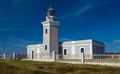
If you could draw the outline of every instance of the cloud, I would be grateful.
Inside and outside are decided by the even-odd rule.
[[[9,29],[5,28],[0,28],[0,31],[11,31]]]
[[[15,20],[16,19],[8,18],[0,18],[0,21],[5,22],[14,22]]]
[[[116,24],[118,25],[114,25],[112,28],[113,31],[116,32],[120,32],[120,24]]]
[[[85,6],[81,6],[77,9],[79,10],[74,11],[76,12],[69,13],[65,15],[64,14],[61,18],[60,16],[60,19],[72,17],[76,17],[81,15],[83,13],[89,10],[102,6],[106,4],[112,3],[113,1],[117,1],[115,0],[108,0],[110,1],[106,0],[87,0],[89,1],[85,1],[83,5]],[[82,7],[82,8],[81,9],[81,7]]]
[[[119,45],[120,41],[120,40],[112,40],[114,41],[106,42],[105,43],[105,51],[110,52],[120,52],[120,43]],[[116,44],[116,42],[117,42],[117,43]]]
[[[113,40],[113,43],[120,43],[120,40]]]
[[[12,32],[10,31],[14,32],[13,31],[19,32],[17,31],[33,31],[31,32],[35,31],[39,31],[39,29],[29,28],[24,28],[20,27],[22,28],[11,26],[10,27],[6,27],[0,28],[0,32],[8,32],[6,31]]]
[[[21,2],[22,1],[24,0],[13,0],[13,3],[16,4]]]
[[[62,16],[61,18],[60,16],[60,20],[62,18],[66,18],[74,16],[74,17],[79,15],[92,8],[92,5],[89,4],[87,5],[81,9],[78,10],[74,12],[70,13],[67,14]]]
[[[60,41],[72,41],[72,39],[66,38],[60,38]]]
[[[15,28],[17,29],[13,28],[0,28],[0,32],[11,31],[25,31],[25,29],[21,29]]]
[[[10,39],[6,40],[8,41],[0,42],[0,53],[9,53],[7,54],[15,52],[16,53],[25,54],[26,53],[26,49],[27,45],[31,44],[35,44],[39,42],[40,41],[33,41],[35,40],[31,41],[33,40],[23,39],[16,38],[12,38]]]
[[[92,8],[93,8],[91,4],[89,4],[83,8],[82,9],[77,11],[72,14],[76,15],[79,15]]]

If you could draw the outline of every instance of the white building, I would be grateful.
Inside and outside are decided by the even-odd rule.
[[[105,46],[104,43],[96,41],[91,39],[87,40],[69,41],[63,42],[59,42],[58,31],[59,24],[61,24],[57,20],[55,16],[55,11],[51,6],[48,10],[47,17],[46,15],[46,20],[42,22],[43,30],[43,44],[28,45],[27,48],[27,57],[28,59],[37,60],[46,60],[51,59],[52,55],[53,55],[52,52],[55,51],[56,53],[56,58],[59,59],[80,59],[81,57],[81,53],[84,53],[85,55],[85,59],[91,59],[95,58],[92,56],[95,54],[104,54],[105,50],[105,48],[104,50]],[[89,56],[86,56],[87,55]]]

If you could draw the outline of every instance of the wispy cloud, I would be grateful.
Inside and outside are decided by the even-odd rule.
[[[110,3],[114,1],[117,1],[115,0],[108,0],[110,1],[106,0],[87,0],[89,1],[84,1],[88,4],[84,4],[86,5],[80,7],[80,8],[77,8],[79,9],[75,11],[67,14],[60,17],[60,19],[72,17],[76,17],[81,15],[83,13],[94,8],[96,8],[104,5]],[[88,2],[89,3],[87,3],[87,2]],[[81,7],[82,7],[83,8],[81,8]]]
[[[112,28],[112,30],[116,32],[120,32],[120,24],[116,24],[118,25],[114,25]]]
[[[114,40],[109,42],[105,42],[105,48],[106,46],[105,50],[108,52],[120,52],[120,40],[118,39],[119,40]]]
[[[24,0],[12,0],[14,4],[17,4],[21,2],[22,1]]]
[[[120,43],[120,39],[118,40],[113,40],[113,43]]]
[[[90,9],[93,8],[91,4],[86,5],[83,9],[82,7],[82,9],[77,11],[73,13],[72,14],[76,16],[81,14]]]
[[[73,39],[67,38],[60,38],[60,41],[71,41]]]
[[[11,22],[15,21],[15,19],[9,18],[0,18],[0,21],[3,22]]]
[[[65,18],[67,18],[73,16],[75,17],[79,15],[92,8],[92,5],[89,4],[87,5],[81,9],[78,10],[74,12],[66,14],[61,17],[60,18],[60,19]]]
[[[36,41],[32,40],[34,41],[26,39],[14,38],[12,38],[4,42],[0,43],[0,53],[11,53],[15,52],[16,53],[25,54],[26,53],[26,49],[27,45],[32,44],[36,44],[37,43],[38,45],[39,41]]]
[[[12,28],[0,28],[0,32],[5,32],[10,31],[8,32],[13,31],[39,31],[39,29],[35,29],[29,28],[30,29],[20,28],[14,27]]]

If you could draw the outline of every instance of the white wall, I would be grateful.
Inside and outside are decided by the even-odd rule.
[[[94,55],[93,50],[93,46],[105,47],[104,46],[104,44],[100,42],[95,42],[92,40],[79,40],[77,41],[71,41],[63,42],[62,46],[63,48],[63,59],[80,59],[81,57],[81,48],[84,48],[85,59],[92,59],[93,57],[93,53]],[[64,49],[67,49],[67,55],[64,55]]]
[[[32,50],[34,53],[33,57],[34,56],[33,60],[34,59],[39,59],[40,58],[39,54],[42,52],[41,49],[42,47],[43,49],[43,45],[41,44],[37,44],[35,45],[28,45],[27,48],[27,57],[28,59],[32,59]]]

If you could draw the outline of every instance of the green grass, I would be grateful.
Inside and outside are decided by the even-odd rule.
[[[120,74],[120,67],[114,67],[104,66],[94,65],[90,65],[82,64],[84,65],[78,64],[67,64],[63,63],[51,62],[43,62],[29,61],[25,61],[15,60],[17,61],[11,60],[0,60],[0,74]]]

